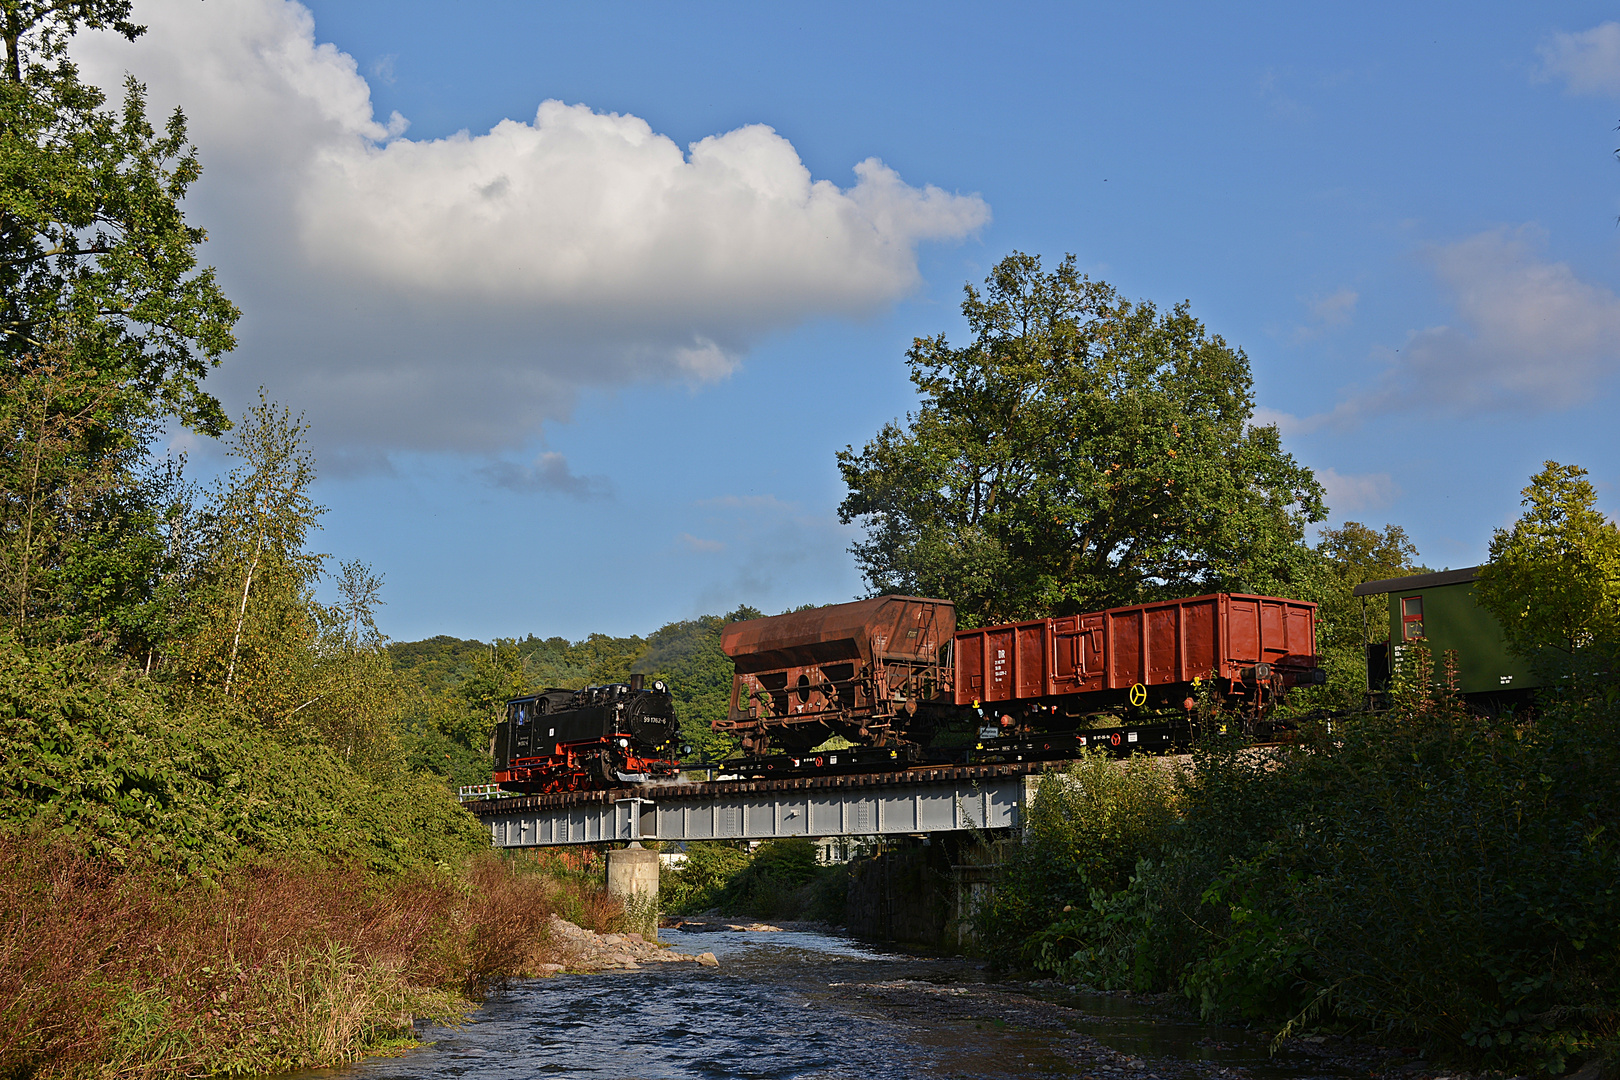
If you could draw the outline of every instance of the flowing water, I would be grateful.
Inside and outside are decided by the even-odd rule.
[[[987,1080],[1016,1077],[1227,1078],[1344,1077],[1345,1073],[1306,1057],[1269,1059],[1263,1041],[1229,1029],[1167,1021],[1126,1000],[988,984],[980,966],[962,959],[910,956],[815,932],[691,932],[663,932],[683,952],[714,951],[719,968],[682,964],[647,965],[640,972],[561,976],[522,983],[490,999],[463,1028],[423,1028],[424,1046],[397,1057],[371,1059],[353,1066],[301,1074],[302,1080],[521,1080],[550,1077],[613,1080],[813,1080],[933,1077]]]

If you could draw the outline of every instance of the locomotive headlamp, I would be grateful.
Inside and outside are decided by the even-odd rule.
[[[663,693],[667,692],[666,684],[661,680],[655,680],[653,684],[653,690],[656,692]]]
[[[621,748],[628,748],[629,744],[629,740],[626,738],[622,738],[618,740],[618,741]]]

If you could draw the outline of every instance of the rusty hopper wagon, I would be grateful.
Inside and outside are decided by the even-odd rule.
[[[1246,701],[1256,713],[1271,695],[1292,686],[1325,682],[1315,651],[1315,604],[1272,597],[1221,593],[1179,600],[1115,608],[1099,612],[960,631],[955,636],[955,703],[981,706],[1006,718],[1039,703],[1060,713],[1075,715],[1121,705],[1184,707],[1195,680],[1213,681],[1221,695]]]
[[[836,733],[864,746],[886,746],[912,741],[948,708],[952,699],[948,650],[956,629],[954,605],[948,601],[902,596],[881,597],[732,624],[723,629],[721,647],[736,665],[728,717],[713,727],[739,735],[745,753],[762,753],[771,745],[790,751],[808,750]]]

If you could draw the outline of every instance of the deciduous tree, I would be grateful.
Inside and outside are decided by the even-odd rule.
[[[1364,640],[1384,640],[1388,634],[1388,612],[1386,603],[1365,610],[1352,593],[1357,584],[1426,572],[1417,561],[1419,552],[1402,527],[1388,523],[1381,532],[1359,522],[1347,521],[1339,528],[1322,530],[1315,550],[1324,557],[1331,581],[1320,600],[1319,623],[1319,648],[1337,647],[1359,656]]]
[[[1620,529],[1596,508],[1596,491],[1585,469],[1548,460],[1522,492],[1525,512],[1510,530],[1495,530],[1490,546],[1490,562],[1481,570],[1475,592],[1481,604],[1496,616],[1512,649],[1524,655],[1533,655],[1546,646],[1570,653],[1598,641],[1614,642],[1620,635]]]
[[[174,417],[200,431],[216,435],[230,426],[217,401],[199,386],[211,365],[233,347],[237,311],[218,288],[212,269],[198,269],[196,253],[205,233],[186,223],[179,205],[201,170],[178,109],[159,133],[146,118],[144,88],[132,78],[126,84],[122,108],[111,111],[101,90],[83,83],[66,53],[68,40],[80,29],[111,29],[133,41],[143,30],[131,22],[129,0],[5,0],[0,5],[0,32],[6,52],[0,78],[0,356],[13,364],[41,350],[64,347],[100,373],[103,384],[121,387],[149,415]]]
[[[922,404],[904,423],[889,423],[859,453],[848,447],[837,458],[849,493],[839,508],[842,521],[864,523],[867,536],[852,548],[874,593],[907,592],[951,598],[964,625],[1076,611],[1221,588],[1287,593],[1310,568],[1302,529],[1325,515],[1322,489],[1311,472],[1282,450],[1275,426],[1255,424],[1247,356],[1207,331],[1183,303],[1163,313],[1148,302],[1133,303],[1077,272],[1072,255],[1047,274],[1036,257],[1015,252],[997,264],[982,293],[969,285],[962,307],[973,340],[958,348],[941,335],[916,340],[906,358]]]

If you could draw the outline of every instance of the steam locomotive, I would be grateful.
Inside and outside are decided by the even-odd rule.
[[[630,676],[630,682],[588,687],[578,691],[554,688],[510,700],[493,736],[494,782],[505,791],[532,794],[607,787],[673,777],[678,771],[678,729],[671,696],[664,682],[656,679],[649,688],[640,674]]]

